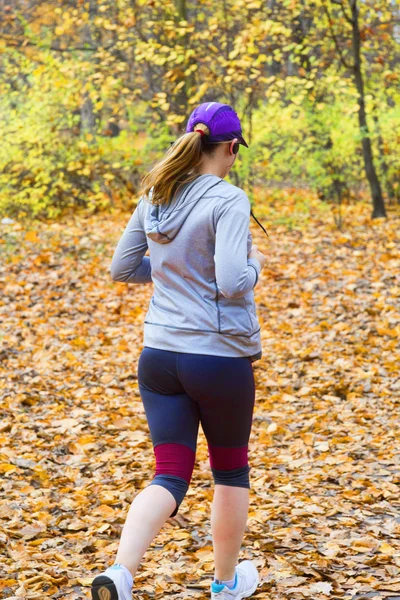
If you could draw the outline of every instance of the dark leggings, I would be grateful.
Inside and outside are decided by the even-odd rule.
[[[208,445],[210,464],[215,483],[230,486],[249,488],[248,444],[251,428],[255,394],[253,370],[250,358],[244,357],[235,358],[175,352],[145,347],[140,356],[138,368],[139,387],[149,426],[156,459],[156,474],[151,484],[161,485],[169,490],[176,500],[176,508],[171,516],[176,515],[189,486],[194,466],[199,423],[201,423]]]

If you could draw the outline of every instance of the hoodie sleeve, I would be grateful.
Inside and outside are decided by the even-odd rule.
[[[248,248],[247,243],[249,232],[250,206],[248,198],[244,195],[231,202],[226,202],[221,208],[217,217],[216,228],[215,259],[216,280],[219,291],[227,298],[240,298],[250,291],[256,285],[261,268],[259,261],[253,258],[248,260]]]
[[[113,256],[110,270],[112,279],[116,281],[128,283],[145,283],[152,282],[150,258],[144,256],[148,248],[146,235],[140,220],[141,201],[140,200],[126,227],[118,243]]]

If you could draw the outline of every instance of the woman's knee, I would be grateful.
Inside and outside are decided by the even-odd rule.
[[[187,492],[189,486],[188,482],[180,478],[175,476],[165,475],[156,475],[153,479],[150,485],[158,485],[166,489],[171,493],[175,500],[176,504],[176,508],[170,516],[171,517],[176,515],[183,500]]]
[[[182,444],[167,443],[158,445],[154,448],[154,452],[156,459],[156,472],[152,484],[160,485],[168,490],[173,495],[177,505],[175,511],[169,516],[175,516],[187,492],[192,476],[195,460],[195,451]]]
[[[212,468],[212,472],[215,484],[226,485],[224,486],[240,487],[250,489],[250,480],[249,475],[250,469],[249,465],[245,465],[236,469],[226,470],[220,470]]]
[[[226,485],[230,486],[250,488],[249,472],[250,468],[248,464],[248,445],[237,447],[230,447],[214,446],[208,443],[211,470],[216,484]]]

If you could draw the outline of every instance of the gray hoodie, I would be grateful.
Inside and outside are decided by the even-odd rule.
[[[239,188],[214,175],[201,175],[181,189],[169,206],[155,206],[145,198],[141,198],[116,248],[112,259],[111,274],[113,280],[128,283],[154,282],[154,292],[145,318],[144,333],[144,346],[172,351],[234,357],[250,357],[253,361],[261,357],[260,328],[256,313],[253,289],[257,282],[261,267],[259,260],[247,258],[253,242],[249,228],[250,204],[245,193]],[[144,256],[148,248],[151,257]]]

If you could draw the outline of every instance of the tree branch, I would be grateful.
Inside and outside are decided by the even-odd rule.
[[[44,44],[37,44],[33,42],[23,39],[18,40],[14,37],[9,36],[5,35],[0,35],[0,39],[4,39],[9,46],[21,48],[25,46],[44,47],[47,45]],[[77,46],[65,48],[61,48],[54,46],[48,46],[46,47],[50,50],[61,52],[69,52],[78,50],[83,51],[95,52],[99,50],[99,47],[83,47]],[[114,47],[115,45],[114,43],[107,46],[101,47],[102,50],[108,50]]]
[[[345,68],[350,70],[354,70],[354,66],[347,63],[345,59],[341,48],[338,40],[334,32],[333,27],[332,19],[328,8],[323,1],[322,6],[324,11],[325,11],[328,21],[330,32],[336,48],[338,52],[340,60]]]
[[[351,25],[353,25],[353,19],[347,14],[342,1],[340,0],[331,0],[332,2],[333,3],[339,5],[342,11],[343,15],[347,22]]]

